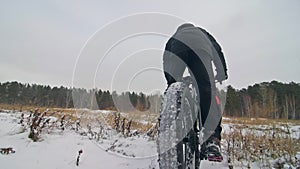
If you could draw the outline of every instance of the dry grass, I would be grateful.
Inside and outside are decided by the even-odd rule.
[[[142,133],[144,133],[149,130],[152,126],[152,123],[148,122],[150,123],[143,123],[139,122],[139,120],[135,118],[133,117],[135,116],[127,116],[127,115],[125,116],[121,114],[120,120],[124,120],[122,119],[126,118],[126,122],[127,122],[131,119],[132,119],[131,128],[131,130],[137,130]],[[108,114],[105,118],[105,119],[107,123],[110,127],[113,127],[115,123],[115,117],[114,113],[110,113],[112,114]]]
[[[257,118],[248,118],[238,117],[234,117],[226,118],[228,117],[223,117],[222,123],[227,124],[236,124],[253,125],[268,125],[281,124],[285,124],[300,125],[300,120],[299,120],[275,119]]]
[[[267,168],[271,168],[275,165],[270,163],[275,160],[280,158],[286,163],[293,165],[297,165],[297,160],[295,156],[300,150],[300,129],[297,131],[293,131],[289,126],[295,125],[299,125],[299,121],[282,120],[256,119],[235,118],[229,119],[225,118],[224,123],[230,123],[230,130],[222,134],[224,148],[228,157],[230,165],[235,164],[239,164],[243,167],[250,168],[252,162],[259,162],[260,167]]]
[[[28,106],[14,105],[4,104],[0,104],[0,110],[11,110],[15,111],[32,112],[37,109],[38,109],[39,112],[43,112],[47,110],[49,110],[47,114],[55,117],[59,118],[64,115],[67,117],[65,118],[75,121],[80,117],[81,123],[84,126],[91,123],[96,123],[97,121],[101,121],[104,125],[108,125],[108,127],[112,127],[114,124],[114,116],[113,111],[109,114],[102,114],[100,113],[96,114],[89,110],[84,109],[60,108],[52,108],[44,107]],[[132,119],[133,120],[132,125],[132,129],[135,130],[139,130],[143,132],[144,132],[151,128],[153,123],[156,123],[158,118],[158,114],[150,113],[147,111],[143,111],[145,112],[132,112],[122,113],[121,115],[121,119],[125,118],[128,120]],[[145,121],[142,124],[141,121]]]
[[[0,111],[1,109],[4,110],[10,110],[24,112],[28,112],[33,111],[37,109],[41,112],[43,112],[47,110],[53,112],[65,112],[69,114],[77,112],[76,111],[76,109],[68,108],[59,108],[51,107],[53,108],[46,107],[30,106],[15,105],[5,104],[0,104]]]

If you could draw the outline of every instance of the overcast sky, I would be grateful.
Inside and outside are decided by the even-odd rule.
[[[161,54],[168,36],[157,34],[131,38],[113,48],[104,59],[103,55],[109,49],[109,36],[103,30],[108,29],[112,32],[122,30],[122,25],[118,19],[140,13],[151,12],[169,14],[175,18],[180,18],[169,24],[161,23],[162,27],[167,27],[169,32],[173,33],[181,20],[193,23],[204,28],[213,35],[222,46],[228,66],[229,80],[226,82],[236,88],[241,88],[264,81],[277,80],[283,82],[300,82],[300,54],[299,50],[300,38],[300,1],[296,0],[283,1],[275,0],[243,1],[237,0],[215,1],[177,1],[171,0],[143,1],[139,0],[117,1],[90,1],[68,0],[22,1],[2,1],[0,7],[0,82],[17,81],[24,83],[34,83],[55,86],[72,86],[89,88],[94,87],[105,89],[126,89],[152,91],[166,87],[161,70]],[[145,18],[144,20],[136,20],[140,23],[132,23],[137,26],[155,23],[150,19]],[[116,22],[117,28],[108,28]],[[107,49],[100,48],[108,44]],[[91,58],[87,55],[97,55]]]

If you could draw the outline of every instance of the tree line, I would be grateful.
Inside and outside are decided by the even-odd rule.
[[[119,95],[116,91],[111,92],[108,90],[104,91],[100,89],[93,89],[89,90],[80,88],[52,87],[48,85],[26,84],[15,82],[6,82],[4,83],[0,83],[0,103],[13,105],[28,106],[50,107],[69,108],[79,108],[102,109],[106,109],[124,111],[148,111],[158,113],[160,108],[160,104],[162,96],[159,94],[148,96],[141,92],[124,92]],[[222,90],[223,96],[226,94],[226,102],[224,112],[225,116],[250,117],[255,117],[272,118],[276,119],[280,118],[289,119],[300,119],[300,84],[292,82],[287,84],[276,81],[271,81],[253,85],[239,90],[232,87],[233,86],[228,86],[226,93]]]
[[[50,107],[67,108],[82,108],[101,109],[105,109],[125,111],[130,111],[134,110],[143,111],[148,110],[154,112],[159,112],[159,103],[160,95],[152,95],[148,96],[141,92],[140,93],[134,92],[126,92],[119,94],[113,90],[112,94],[109,90],[104,91],[100,89],[93,89],[89,90],[80,88],[67,88],[62,86],[60,87],[50,87],[49,85],[25,84],[20,83],[15,81],[11,82],[0,83],[0,103],[13,105],[26,106]]]
[[[53,88],[48,85],[47,86],[34,84],[30,85],[31,84],[24,84],[16,82],[7,82],[3,83],[0,83],[0,103],[8,104],[13,105],[21,105],[19,106],[25,105],[29,106],[50,107],[59,107],[68,108],[73,107],[72,99],[71,98],[71,93],[72,94],[70,89],[63,87],[53,87]]]
[[[250,86],[246,89],[244,88],[240,90],[235,89],[231,86],[228,86],[227,90],[225,110],[224,112],[226,116],[253,117],[257,117],[279,119],[279,118],[288,119],[300,119],[300,84],[292,82],[287,84],[276,81],[266,82]]]

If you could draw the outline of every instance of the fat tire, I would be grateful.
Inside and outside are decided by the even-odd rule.
[[[188,99],[184,96],[187,92],[188,88],[186,84],[182,82],[177,82],[170,85],[166,92],[165,92],[160,113],[157,145],[158,143],[159,168],[164,169],[198,169],[200,165],[198,136],[194,128],[195,124],[190,127],[190,124],[194,124],[193,119],[197,117],[191,113],[188,116],[180,111],[188,111],[192,112],[191,106]],[[183,128],[187,127],[191,128],[188,133],[184,133]]]

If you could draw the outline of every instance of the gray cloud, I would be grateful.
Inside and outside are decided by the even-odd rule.
[[[101,2],[95,1],[91,3],[76,1],[48,1],[38,2],[34,1],[2,2],[0,9],[0,82],[16,80],[26,83],[32,83],[71,86],[72,78],[75,62],[80,50],[91,35],[106,24],[118,18],[138,12],[160,12],[172,14],[203,27],[213,34],[223,47],[229,70],[229,78],[228,83],[238,88],[244,87],[257,82],[273,80],[273,79],[288,82],[292,81],[299,82],[300,63],[298,45],[300,41],[299,35],[300,25],[298,21],[300,14],[300,6],[298,1],[292,0],[287,2],[279,1],[251,1],[245,2],[232,0],[228,1],[198,2],[169,1],[142,2],[138,1],[122,2]],[[112,55],[116,55],[117,61],[107,60],[103,67],[108,70],[132,51],[137,50],[137,46],[128,41],[125,49],[118,48]],[[90,69],[92,66],[86,66],[86,73],[79,76],[76,85],[80,87],[91,87],[93,82],[90,80],[94,77],[95,69]],[[148,47],[162,48],[167,39],[143,38],[144,42],[136,38],[132,43],[137,43],[144,48]],[[97,88],[110,88],[106,83],[99,82]],[[147,81],[144,77],[138,76],[147,84],[154,84],[153,80]],[[163,87],[165,81],[159,77],[159,86]],[[159,61],[159,56],[153,60]],[[139,24],[146,24],[146,20]],[[82,62],[83,66],[85,61],[81,59]],[[137,89],[141,87],[134,85]],[[145,57],[150,57],[144,53]],[[98,63],[97,59],[94,64]]]

